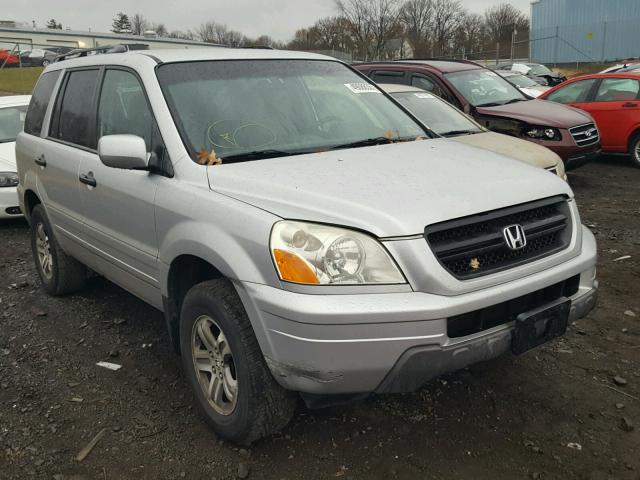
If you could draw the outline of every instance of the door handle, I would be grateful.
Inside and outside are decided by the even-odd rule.
[[[46,155],[42,154],[33,161],[38,165],[42,167],[46,167],[46,161],[45,156]]]
[[[84,184],[89,186],[96,187],[97,183],[94,177],[93,172],[89,172],[86,174],[80,174],[79,177],[79,181]]]
[[[622,107],[627,108],[639,107],[637,103],[633,103],[629,102],[624,104],[623,103]]]

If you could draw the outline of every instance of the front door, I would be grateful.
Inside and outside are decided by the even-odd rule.
[[[155,293],[158,289],[157,243],[154,204],[159,176],[150,172],[118,169],[105,166],[96,155],[84,158],[80,166],[81,188],[80,196],[89,243],[101,266],[104,274],[153,304],[159,303]],[[97,106],[97,137],[116,134],[131,134],[144,138],[149,153],[164,155],[164,147],[142,85],[138,77],[132,71],[113,67],[105,70]]]

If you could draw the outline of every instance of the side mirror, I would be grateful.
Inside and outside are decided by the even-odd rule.
[[[103,164],[109,167],[122,169],[135,170],[144,170],[148,169],[149,155],[147,152],[145,141],[139,136],[124,134],[126,135],[108,135],[100,138],[98,144],[98,155]]]

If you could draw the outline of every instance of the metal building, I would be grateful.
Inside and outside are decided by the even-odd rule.
[[[612,61],[640,56],[640,0],[536,0],[531,3],[531,60],[542,63],[552,64],[581,62],[601,62]]]

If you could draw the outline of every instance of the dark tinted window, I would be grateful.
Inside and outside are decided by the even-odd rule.
[[[91,126],[94,92],[99,70],[82,70],[70,72],[64,91],[64,96],[57,106],[55,115],[57,119],[57,128],[51,132],[51,136],[67,142],[95,149],[96,143]]]
[[[401,71],[373,71],[369,76],[374,82],[382,84],[406,84],[405,73]]]
[[[57,80],[61,71],[54,71],[43,74],[39,79],[31,98],[24,126],[24,131],[30,134],[39,136],[42,128],[44,118],[48,104]]]

